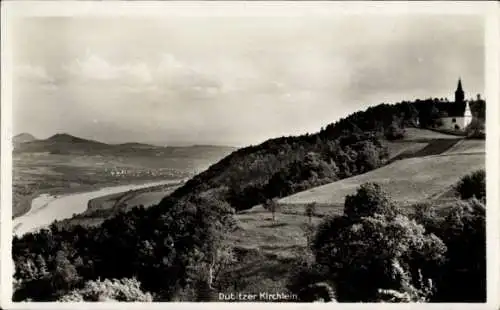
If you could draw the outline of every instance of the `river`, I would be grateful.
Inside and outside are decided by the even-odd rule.
[[[32,200],[30,211],[19,217],[13,219],[12,227],[15,235],[21,236],[29,232],[33,232],[48,226],[56,220],[61,220],[70,218],[75,214],[83,213],[87,209],[89,200],[108,195],[160,185],[179,183],[182,180],[170,180],[168,181],[161,181],[139,184],[122,185],[118,186],[106,187],[100,189],[87,192],[57,196],[43,194]]]

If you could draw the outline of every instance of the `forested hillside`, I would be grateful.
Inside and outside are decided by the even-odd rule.
[[[291,137],[283,137],[269,140],[257,146],[250,146],[236,151],[193,178],[167,198],[175,200],[187,196],[195,196],[205,191],[217,190],[219,199],[226,201],[237,210],[247,209],[270,198],[283,197],[313,187],[369,171],[384,165],[388,159],[388,153],[383,143],[384,140],[396,140],[404,137],[405,127],[415,126],[432,127],[453,103],[439,98],[398,103],[393,105],[383,104],[355,113],[337,122],[328,125],[317,133]],[[477,100],[470,103],[473,114],[484,121],[485,111],[485,101]]]

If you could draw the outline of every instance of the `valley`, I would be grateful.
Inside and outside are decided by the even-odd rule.
[[[59,134],[45,140],[29,140],[25,142],[27,135],[22,135],[23,141],[14,139],[13,168],[13,218],[19,217],[29,211],[33,199],[42,194],[61,195],[80,193],[95,190],[104,187],[133,184],[142,184],[151,182],[171,180],[180,180],[188,178],[231,152],[234,148],[228,147],[206,146],[178,147],[163,147],[133,143],[113,145],[82,139],[65,134]]]

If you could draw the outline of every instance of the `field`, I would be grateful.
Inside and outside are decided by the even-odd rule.
[[[448,150],[442,154],[469,154],[484,153],[485,151],[485,141],[483,140],[461,140]]]
[[[416,128],[406,128],[405,131],[406,132],[405,136],[404,141],[430,141],[438,139],[457,139],[458,137],[454,135],[450,135],[438,132],[433,130]]]
[[[429,198],[442,190],[457,182],[460,177],[468,173],[485,167],[485,154],[477,154],[464,155],[458,154],[451,154],[449,155],[438,155],[426,157],[411,158],[395,162],[383,167],[367,173],[318,187],[281,199],[279,202],[283,204],[305,204],[311,202],[326,204],[342,205],[346,196],[352,194],[362,184],[366,182],[378,182],[387,193],[397,201],[408,203],[412,203]]]

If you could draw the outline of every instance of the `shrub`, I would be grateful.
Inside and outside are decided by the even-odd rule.
[[[445,242],[448,250],[446,264],[440,273],[441,275],[438,285],[438,296],[436,296],[436,301],[456,302],[484,302],[486,299],[486,220],[485,218],[486,212],[484,203],[473,198],[466,201],[457,201],[451,208],[448,214],[441,223],[441,230],[438,234],[441,239]]]
[[[401,290],[387,289],[378,289],[379,301],[384,302],[428,302],[430,297],[432,296],[435,291],[435,287],[432,280],[425,281],[419,269],[418,274],[418,289],[413,283],[411,275],[405,270],[401,266],[397,260],[394,260],[392,265],[394,274],[401,279]]]
[[[340,219],[334,219],[338,224],[329,225],[329,230],[320,230],[315,241],[316,261],[327,266],[330,274],[330,279],[336,282],[338,288],[337,292],[340,301],[376,301],[378,288],[401,290],[404,286],[403,279],[394,277],[392,264],[393,260],[398,260],[402,266],[412,274],[416,273],[419,268],[425,273],[427,267],[437,265],[442,262],[446,248],[441,240],[434,235],[428,235],[422,226],[402,215],[398,215],[394,218],[378,215],[363,218],[356,223],[349,223]],[[332,228],[336,228],[333,232]]]
[[[423,226],[401,214],[387,195],[381,191],[377,184],[369,183],[361,186],[355,195],[346,197],[344,216],[327,218],[319,226],[312,247],[315,254],[316,263],[326,267],[329,281],[336,282],[338,301],[354,302],[379,300],[379,288],[400,291],[405,290],[409,283],[416,283],[419,270],[428,278],[435,275],[433,271],[443,262],[446,247],[442,241],[433,234],[428,234]],[[395,262],[410,275],[409,279],[395,275]],[[417,283],[414,286],[421,290]]]
[[[398,213],[397,207],[390,199],[388,195],[381,189],[380,185],[373,183],[365,183],[360,186],[355,194],[346,196],[344,210],[344,214],[351,219],[355,220],[362,217],[371,216],[375,214],[390,215],[394,215]]]
[[[107,279],[103,281],[99,280],[86,282],[83,288],[72,291],[68,294],[61,297],[59,301],[71,302],[88,301],[111,301],[134,302],[152,302],[152,296],[150,293],[141,291],[141,285],[135,278],[129,279],[125,278],[119,280],[115,279],[111,280]]]
[[[433,205],[429,203],[418,203],[413,206],[414,212],[411,217],[418,223],[424,226],[426,231],[434,233],[438,232],[441,228],[441,223],[443,219],[438,215],[437,208]]]
[[[287,284],[287,288],[292,294],[296,294],[300,302],[311,302],[320,300],[325,301],[336,301],[336,296],[332,287],[331,283],[328,283],[326,267],[316,263],[314,259],[314,255],[310,249],[306,249],[302,252],[297,253],[295,264],[292,269],[292,272]]]
[[[477,138],[484,139],[485,137],[485,126],[484,122],[476,118],[474,118],[471,122],[466,128],[466,133],[468,138]]]
[[[486,189],[485,170],[479,170],[463,177],[458,183],[455,188],[457,195],[462,199],[467,199],[475,197],[480,200],[484,200],[485,202],[486,196]]]
[[[405,129],[399,125],[397,121],[393,121],[389,126],[386,131],[385,134],[386,139],[391,140],[389,141],[402,139],[405,137],[406,133]]]

